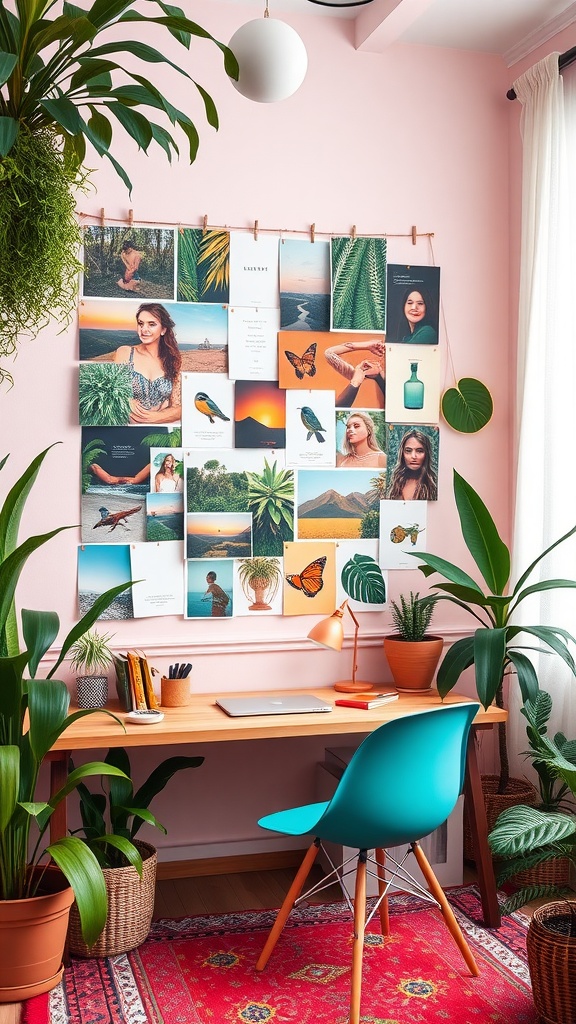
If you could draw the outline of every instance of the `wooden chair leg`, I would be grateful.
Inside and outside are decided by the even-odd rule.
[[[377,866],[378,882],[378,891],[380,897],[385,889],[385,874],[384,869],[386,856],[385,851],[381,848],[375,849],[375,858]],[[386,894],[381,901],[379,911],[382,935],[389,936],[390,934],[388,898]]]
[[[354,904],[354,927],[350,1015],[350,1024],[360,1024],[360,1011],[364,938],[366,911],[366,866],[367,850],[360,850],[357,865]]]
[[[274,922],[265,945],[256,965],[256,970],[260,971],[264,969],[273,950],[280,936],[284,926],[293,906],[301,891],[320,849],[320,843],[315,841],[309,848],[302,861],[297,873]]]
[[[441,886],[436,877],[431,866],[418,842],[414,842],[411,847],[421,871],[427,883],[430,892],[439,903],[446,924],[464,959],[472,975],[477,977],[480,973],[479,969]]]

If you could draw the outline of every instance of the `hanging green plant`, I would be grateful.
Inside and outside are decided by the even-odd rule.
[[[238,78],[238,64],[230,49],[184,15],[180,8],[155,0],[144,0],[161,13],[153,17],[136,11],[132,0],[95,0],[87,10],[70,3],[53,0],[0,0],[0,359],[15,355],[19,333],[37,334],[53,315],[61,323],[68,322],[75,306],[80,234],[75,214],[75,191],[86,182],[89,172],[83,169],[87,140],[99,156],[109,159],[130,192],[132,187],[129,176],[110,151],[116,121],[145,153],[154,141],[170,160],[180,152],[172,133],[136,108],[152,108],[165,120],[180,128],[187,142],[190,163],[196,159],[200,136],[191,118],[168,101],[153,83],[139,73],[139,64],[167,64],[195,86],[202,99],[207,122],[217,130],[219,120],[214,102],[204,88],[184,69],[150,45],[132,40],[114,40],[95,46],[98,37],[121,22],[150,26],[156,37],[168,32],[188,50],[193,36],[211,41],[223,52],[226,75]],[[133,70],[129,71],[112,58],[129,53]],[[0,366],[0,382],[12,377]],[[46,17],[55,7],[63,13]]]
[[[479,380],[472,378],[461,378],[455,387],[448,389],[442,397],[441,407],[443,415],[448,425],[459,432],[472,433],[479,431],[490,421],[493,411],[493,399],[487,387]]]

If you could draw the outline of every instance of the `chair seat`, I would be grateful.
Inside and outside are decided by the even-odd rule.
[[[289,835],[302,835],[313,833],[315,828],[328,806],[329,800],[295,807],[270,814],[265,816],[258,821],[258,825],[269,830],[276,831]]]

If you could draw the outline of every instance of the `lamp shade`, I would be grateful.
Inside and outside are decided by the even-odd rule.
[[[313,628],[308,635],[308,639],[317,645],[338,651],[342,649],[344,633],[343,626],[343,609],[339,608],[331,615],[317,623]]]
[[[230,40],[229,46],[237,59],[239,67],[238,81],[232,80],[233,84],[240,93],[253,101],[266,103],[280,101],[295,93],[303,81],[307,71],[308,59],[304,43],[292,27],[276,18],[264,17],[246,23],[240,27]]]

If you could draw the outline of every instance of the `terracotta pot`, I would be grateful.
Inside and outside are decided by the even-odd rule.
[[[534,1003],[541,1020],[547,1024],[576,1024],[576,934],[574,930],[576,923],[576,907],[572,916],[566,901],[550,902],[535,910],[530,922],[527,934],[527,953]]]
[[[64,970],[62,962],[68,924],[70,908],[74,900],[74,893],[67,880],[57,868],[52,867],[47,870],[42,883],[42,895],[22,900],[0,900],[0,1003],[19,1002],[48,991],[55,987],[60,981]]]
[[[397,635],[392,635],[384,638],[383,642],[385,654],[397,689],[402,692],[422,692],[430,689],[437,666],[443,650],[443,638],[432,635],[426,637],[421,641],[408,641]]]
[[[108,913],[105,927],[99,938],[93,946],[88,947],[83,940],[77,906],[72,907],[68,943],[70,952],[77,956],[90,957],[114,956],[137,947],[146,939],[150,928],[154,906],[157,859],[157,851],[152,845],[134,839],[143,861],[142,879],[132,866],[102,869],[108,897]]]

